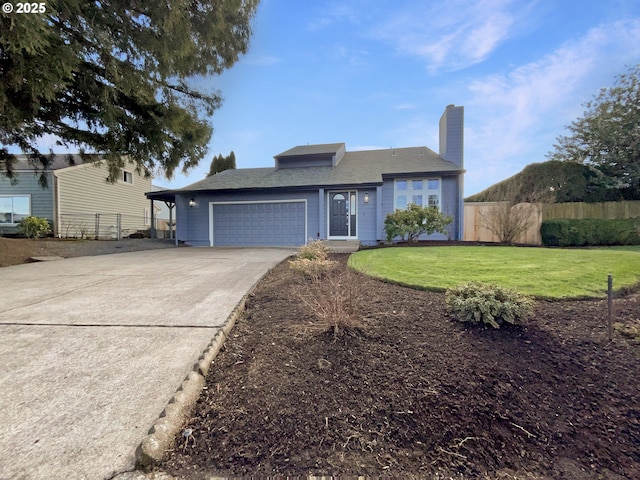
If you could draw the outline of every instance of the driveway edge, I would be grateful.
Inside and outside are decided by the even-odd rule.
[[[241,299],[227,319],[221,329],[207,347],[194,365],[193,370],[189,373],[158,418],[151,427],[147,436],[137,448],[135,453],[136,463],[136,468],[145,471],[149,471],[161,462],[166,452],[172,448],[176,437],[189,418],[195,407],[196,403],[205,384],[205,380],[213,361],[221,349],[227,337],[238,319],[245,309],[246,301],[264,275],[263,275]]]

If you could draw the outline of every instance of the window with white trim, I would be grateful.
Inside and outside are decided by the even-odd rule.
[[[29,195],[20,195],[8,196],[0,195],[0,224],[16,224],[24,218],[25,218],[31,215],[30,204],[31,199]]]
[[[125,183],[133,184],[133,173],[128,171],[123,170],[122,173],[122,181]]]
[[[396,179],[394,185],[395,193],[394,195],[395,209],[405,210],[410,203],[421,206],[425,206],[441,208],[441,178],[422,178],[420,179]]]

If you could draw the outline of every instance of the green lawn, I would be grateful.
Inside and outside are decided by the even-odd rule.
[[[614,291],[640,284],[640,246],[584,249],[562,249],[480,246],[445,246],[441,247],[402,247],[365,250],[353,254],[348,261],[351,266],[370,275],[397,283],[433,291],[443,291],[447,288],[471,280],[490,282],[516,289],[520,292],[539,298],[553,299],[605,297],[607,289],[607,274],[613,274]]]

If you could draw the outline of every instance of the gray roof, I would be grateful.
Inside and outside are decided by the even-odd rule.
[[[340,148],[345,146],[345,143],[336,143],[332,144],[324,144],[300,146],[295,147],[279,154],[274,157],[278,158],[290,156],[295,156],[331,154],[335,154]]]
[[[457,174],[463,172],[459,166],[442,158],[427,147],[413,147],[407,148],[347,152],[336,167],[268,168],[255,168],[227,170],[175,191],[180,192],[214,190],[229,190],[281,188],[326,187],[343,185],[382,184],[383,176],[398,174]],[[288,155],[299,155],[301,150],[308,152],[317,146],[295,147],[284,153]],[[327,145],[320,145],[318,150],[327,150]],[[343,144],[330,144],[332,148]]]
[[[52,155],[48,154],[44,154],[44,156],[50,158],[51,162],[46,170],[56,170],[86,163],[90,163],[101,160],[102,156],[91,154],[86,154],[82,156],[78,154],[56,154]],[[28,155],[22,154],[18,154],[12,168],[16,171],[29,171],[42,170],[42,166],[39,161],[30,159]]]

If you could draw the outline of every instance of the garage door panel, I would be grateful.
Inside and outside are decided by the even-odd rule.
[[[306,204],[302,201],[294,202],[268,202],[241,204],[213,204],[213,244],[220,246],[254,246],[258,245],[271,246],[296,246],[305,244],[305,232],[306,226],[305,217]]]

